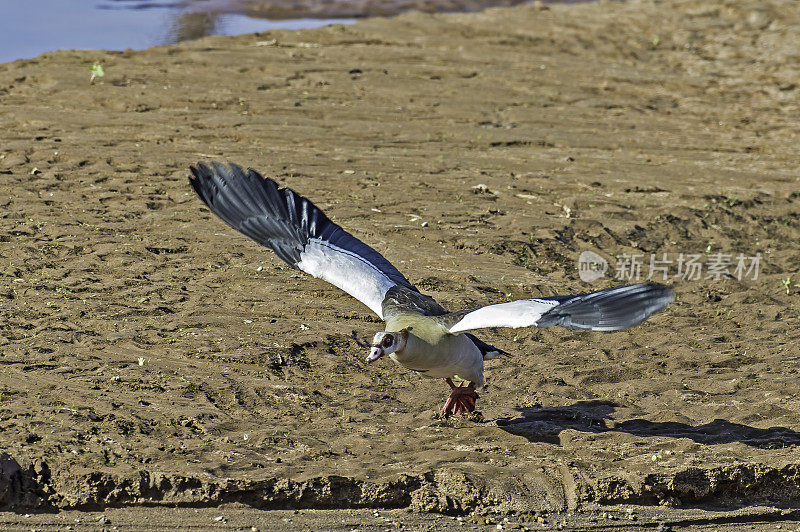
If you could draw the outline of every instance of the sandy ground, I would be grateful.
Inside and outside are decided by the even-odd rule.
[[[536,527],[600,527],[604,512],[656,514],[645,528],[670,521],[688,526],[769,526],[796,518],[800,493],[800,401],[798,394],[800,299],[800,182],[797,169],[800,19],[792,1],[687,1],[504,8],[470,15],[411,14],[315,30],[215,38],[139,52],[63,51],[0,66],[0,334],[0,499],[19,513],[3,514],[6,526],[36,518],[46,528],[73,511],[123,507],[116,518],[144,526],[141,514],[176,525],[197,507],[205,526],[223,526],[214,507],[269,509],[347,509],[321,516],[315,526],[365,525],[374,508],[411,520],[409,528],[458,526],[457,515],[480,527],[507,518]],[[677,303],[642,326],[618,333],[578,333],[559,329],[484,331],[480,336],[512,354],[489,362],[477,417],[443,421],[435,416],[447,392],[445,384],[402,371],[388,361],[366,366],[367,342],[382,324],[346,294],[293,270],[213,217],[187,187],[188,164],[213,158],[252,166],[311,197],[335,220],[385,254],[419,287],[453,310],[529,296],[585,291],[627,282],[607,277],[587,285],[578,278],[577,258],[584,249],[598,252],[624,273],[617,256],[698,254],[706,268],[716,254],[762,256],[758,276],[673,279]],[[106,76],[89,85],[89,64],[103,63]],[[186,507],[171,512],[143,506]]]
[[[355,18],[371,16],[390,16],[412,11],[432,13],[451,12],[477,12],[489,7],[508,7],[525,3],[533,4],[533,0],[225,0],[210,4],[211,10],[229,11],[246,13],[250,16],[272,19],[297,18]]]
[[[628,532],[677,530],[737,532],[744,531],[792,531],[800,529],[799,513],[754,506],[745,510],[712,513],[702,510],[681,510],[646,507],[612,507],[601,510],[530,515],[487,515],[447,516],[434,513],[411,512],[402,509],[274,510],[266,511],[240,504],[228,504],[213,508],[144,508],[135,506],[94,511],[63,510],[55,513],[22,513],[0,512],[0,525],[5,530],[71,530],[75,531],[120,530],[210,530],[263,531],[290,530],[331,531],[456,530],[493,531],[504,530],[583,530],[601,532],[623,531]]]

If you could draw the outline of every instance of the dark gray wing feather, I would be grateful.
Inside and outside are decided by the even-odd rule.
[[[674,300],[674,294],[671,288],[660,284],[639,284],[618,287],[582,295],[564,297],[558,296],[542,299],[559,301],[558,305],[542,315],[536,326],[545,327],[557,325],[576,330],[589,330],[610,331],[628,328],[640,323],[654,313],[661,310]]]
[[[389,289],[386,293],[382,306],[384,316],[387,317],[411,313],[426,316],[440,316],[448,314],[448,311],[434,300],[434,299],[415,290],[410,290],[401,286],[397,286]]]

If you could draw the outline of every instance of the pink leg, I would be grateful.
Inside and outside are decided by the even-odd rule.
[[[475,405],[478,395],[475,391],[475,384],[472,382],[465,386],[456,386],[449,377],[444,381],[451,387],[451,392],[442,409],[442,414],[446,417],[475,411]]]

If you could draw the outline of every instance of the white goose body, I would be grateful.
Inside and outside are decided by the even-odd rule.
[[[484,382],[483,370],[484,364],[484,357],[473,341],[463,334],[451,334],[443,327],[420,316],[409,316],[406,320],[400,319],[391,325],[387,324],[387,332],[408,331],[404,347],[389,354],[390,358],[399,365],[431,378],[458,378],[465,381],[474,382],[479,388]]]

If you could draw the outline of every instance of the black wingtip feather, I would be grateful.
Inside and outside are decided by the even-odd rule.
[[[280,259],[294,267],[299,261],[301,252],[309,239],[317,236],[318,228],[329,225],[337,227],[319,209],[290,189],[279,189],[277,183],[250,169],[244,170],[234,163],[224,164],[214,161],[210,166],[202,163],[190,167],[191,172],[190,183],[195,191],[208,208],[229,225],[259,243],[273,249]],[[307,224],[310,217],[314,220],[314,224]]]
[[[674,293],[671,287],[653,283],[622,286],[576,296],[559,298],[560,304],[542,316],[536,326],[543,327],[558,325],[571,329],[610,331],[624,329],[639,324],[653,314],[663,309],[674,300]]]

